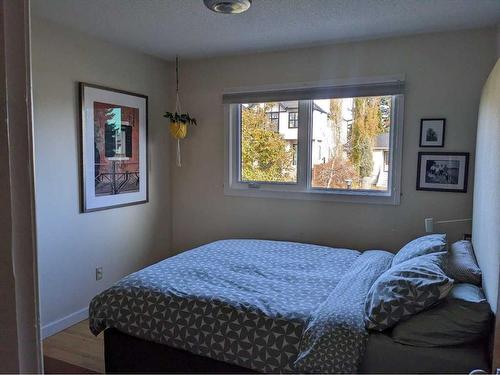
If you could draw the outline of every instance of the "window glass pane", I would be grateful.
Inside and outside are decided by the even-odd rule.
[[[298,111],[296,112],[292,111],[288,113],[288,124],[289,128],[297,128],[298,126]]]
[[[285,101],[283,102],[241,104],[241,127],[240,132],[241,136],[240,153],[240,180],[247,182],[262,182],[297,183],[297,156],[296,152],[298,141],[298,123],[296,128],[289,128],[289,112],[298,113],[298,101]]]
[[[392,96],[380,96],[376,97],[367,97],[313,100],[312,160],[312,179],[311,184],[313,188],[364,190],[377,190],[386,191],[388,187],[389,176],[390,134]]]
[[[267,115],[272,126],[272,130],[276,132],[279,132],[279,128],[280,112],[276,112],[272,111],[273,112],[267,112]]]

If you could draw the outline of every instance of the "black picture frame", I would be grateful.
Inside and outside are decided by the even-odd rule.
[[[416,189],[424,191],[450,192],[467,193],[469,161],[469,152],[418,152],[417,172]],[[423,162],[425,158],[425,162],[432,161],[431,157],[435,157],[434,159],[439,161],[447,167],[445,163],[451,163],[455,161],[459,161],[459,167],[457,173],[450,174],[447,170],[444,170],[439,164],[434,173],[437,181],[428,181],[422,180],[427,178],[427,169],[429,164],[427,162],[425,167],[426,171],[422,177]],[[448,179],[457,180],[457,188],[450,188],[450,185],[454,185],[453,180],[448,183],[439,181],[439,179]],[[435,164],[430,167],[434,168]],[[439,185],[443,185],[443,187],[439,187]]]
[[[147,203],[149,202],[149,144],[148,133],[149,109],[148,96],[132,92],[95,84],[83,82],[77,82],[78,96],[78,102],[80,111],[78,124],[79,128],[78,135],[79,161],[80,193],[80,213],[86,213],[111,209]],[[86,155],[85,138],[86,140],[85,131],[86,126],[90,126],[86,120],[86,114],[87,104],[85,100],[85,89],[92,88],[139,98],[144,101],[144,145],[144,172],[138,172],[146,175],[139,177],[145,181],[143,194],[143,198],[123,203],[115,204],[99,207],[88,207],[87,199],[86,179],[89,178],[88,173],[86,173],[86,163],[85,159]]]
[[[426,148],[431,148],[435,147],[438,148],[444,147],[445,142],[446,118],[422,118],[420,122],[420,130],[419,147]],[[441,141],[438,143],[425,143],[427,142],[424,137],[424,126],[429,122],[440,122],[441,132]]]

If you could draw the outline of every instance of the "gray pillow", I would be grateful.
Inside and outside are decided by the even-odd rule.
[[[482,273],[476,261],[472,245],[470,241],[457,241],[451,245],[445,270],[448,276],[454,279],[458,283],[468,283],[480,286],[481,284]]]
[[[491,310],[482,290],[474,284],[456,284],[445,299],[435,307],[420,313],[396,325],[391,333],[394,341],[404,344],[425,347],[432,347],[464,344],[487,336],[490,328]]]
[[[445,297],[452,288],[453,280],[446,276],[441,267],[446,257],[446,252],[440,252],[417,257],[392,267],[381,275],[370,288],[365,304],[365,324],[368,329],[382,331],[393,326],[400,321],[428,308]]]
[[[392,264],[394,266],[410,259],[423,255],[433,253],[446,251],[446,234],[433,234],[420,237],[408,243],[398,251],[395,255],[393,259]]]

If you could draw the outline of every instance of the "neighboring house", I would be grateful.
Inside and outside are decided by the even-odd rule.
[[[290,147],[294,149],[294,165],[296,165],[297,158],[298,126],[298,101],[287,101],[277,103],[270,108],[267,113],[270,120],[276,125],[276,129],[288,143]],[[325,163],[331,155],[330,151],[333,147],[332,143],[331,128],[327,125],[329,124],[328,115],[328,103],[315,103],[313,110],[313,130],[312,161],[313,165]]]
[[[390,142],[390,138],[389,133],[379,134],[376,138],[373,151],[373,160],[374,164],[372,176],[372,183],[378,188],[386,188],[388,185],[388,176],[390,156],[389,150]]]

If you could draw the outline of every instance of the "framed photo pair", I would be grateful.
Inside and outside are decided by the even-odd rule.
[[[419,152],[418,157],[417,182],[417,190],[452,192],[459,192],[466,193],[467,189],[469,153],[463,152]]]
[[[144,203],[148,202],[148,143],[147,139],[148,125],[148,100],[147,96],[81,82],[79,84],[81,111],[81,211],[88,212]]]

